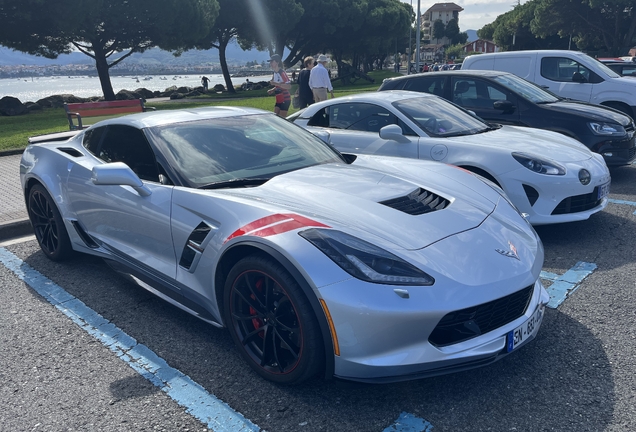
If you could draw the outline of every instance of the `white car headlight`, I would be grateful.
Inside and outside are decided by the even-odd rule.
[[[528,169],[539,174],[554,175],[566,175],[566,168],[554,161],[530,154],[517,152],[513,152],[512,155],[515,160]]]
[[[315,229],[308,229],[298,234],[310,242],[331,259],[346,272],[359,279],[373,283],[395,285],[410,285],[429,286],[434,284],[434,278],[409,263],[383,249],[357,238],[337,230]]]
[[[626,136],[626,131],[621,125],[604,123],[600,122],[589,122],[588,125],[594,134],[604,136]]]

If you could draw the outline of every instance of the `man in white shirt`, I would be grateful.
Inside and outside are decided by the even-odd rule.
[[[322,54],[318,57],[318,65],[311,69],[309,81],[309,86],[312,90],[315,102],[327,100],[327,92],[330,92],[333,99],[334,95],[333,90],[329,74],[325,66],[329,60],[326,55]]]

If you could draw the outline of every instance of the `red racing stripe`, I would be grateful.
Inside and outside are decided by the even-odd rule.
[[[264,237],[283,233],[300,228],[307,227],[322,227],[329,228],[329,226],[300,215],[292,214],[274,214],[252,222],[238,229],[227,238],[224,243],[236,237],[244,235],[250,235]]]

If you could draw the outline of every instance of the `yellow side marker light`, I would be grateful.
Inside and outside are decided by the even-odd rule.
[[[334,353],[336,356],[340,356],[339,344],[334,324],[332,318],[325,301],[323,299],[319,299],[326,316],[330,330],[333,344],[334,348]]]

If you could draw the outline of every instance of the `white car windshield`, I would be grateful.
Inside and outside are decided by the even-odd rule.
[[[508,74],[504,75],[500,75],[493,78],[495,81],[512,91],[529,100],[534,103],[553,103],[560,100],[558,97],[536,85],[512,74]]]
[[[451,103],[440,98],[426,97],[419,98],[410,98],[395,102],[392,105],[419,126],[428,136],[444,137],[468,135],[484,132],[490,130],[489,126],[482,120],[472,115]]]
[[[147,132],[149,137],[165,150],[175,168],[190,182],[192,187],[216,187],[222,185],[233,186],[262,184],[276,175],[314,165],[343,161],[340,155],[325,143],[310,133],[274,115],[264,114],[226,117],[172,124],[151,128]]]

